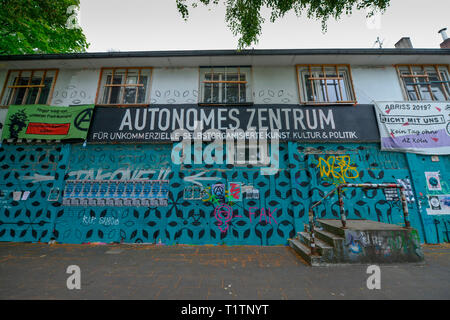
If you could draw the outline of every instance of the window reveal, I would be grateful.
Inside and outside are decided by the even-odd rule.
[[[101,105],[137,105],[148,104],[149,96],[149,90],[148,90],[151,74],[151,68],[116,68],[112,69],[102,69],[101,80],[101,92],[97,103]]]
[[[12,70],[8,72],[7,80],[6,80],[2,95],[2,105],[13,105],[36,104],[48,104],[51,99],[51,94],[53,90],[58,71],[57,69],[44,69],[42,70]]]

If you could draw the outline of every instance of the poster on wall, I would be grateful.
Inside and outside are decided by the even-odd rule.
[[[429,208],[427,208],[427,214],[431,215],[446,214],[450,214],[450,194],[445,194],[447,195],[430,195],[428,196]]]
[[[154,206],[167,206],[169,191],[168,180],[140,180],[138,181],[132,180],[66,180],[66,183],[63,195],[63,204],[67,206],[114,206],[118,207],[125,206],[139,206],[143,207]]]
[[[440,177],[439,172],[425,172],[426,179],[427,183],[428,190],[433,191],[441,191],[442,189],[440,181]]]
[[[232,202],[242,201],[242,183],[240,182],[229,182],[228,185],[228,196],[229,200],[234,201]]]
[[[73,106],[69,107],[38,105],[10,105],[6,116],[5,123],[2,133],[2,139],[36,139],[53,140],[76,139],[86,139],[93,113],[94,105]]]
[[[375,107],[381,140],[381,149],[388,151],[396,151],[432,155],[446,155],[450,154],[450,103],[438,102],[376,102]]]

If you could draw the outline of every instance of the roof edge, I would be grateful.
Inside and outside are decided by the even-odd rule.
[[[0,61],[40,60],[69,59],[123,58],[168,57],[189,57],[220,56],[259,56],[282,55],[377,55],[450,55],[450,49],[430,48],[419,49],[413,48],[399,49],[395,48],[379,49],[363,49],[359,48],[349,49],[335,49],[331,48],[329,49],[259,49],[236,51],[238,50],[184,50],[162,51],[138,51],[116,52],[96,52],[74,53],[52,54],[36,54],[14,55],[6,55],[0,56]]]

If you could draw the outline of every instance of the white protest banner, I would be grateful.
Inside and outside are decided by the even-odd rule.
[[[450,103],[440,102],[375,102],[375,107],[380,134],[382,150],[408,152],[420,154],[439,155],[446,155],[450,154]]]

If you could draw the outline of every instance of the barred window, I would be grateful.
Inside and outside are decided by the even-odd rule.
[[[37,104],[50,104],[52,94],[58,73],[58,69],[43,69],[37,70],[11,70],[8,72],[4,87],[2,91],[1,104],[5,106],[12,105]]]
[[[300,100],[302,103],[325,104],[337,103],[348,104],[356,104],[356,99],[352,83],[350,66],[346,65],[297,65],[297,72]]]
[[[98,89],[96,103],[99,105],[144,105],[149,103],[151,72],[152,68],[103,68],[101,71],[99,87]]]
[[[252,102],[251,85],[251,67],[206,67],[200,69],[200,103],[209,104],[231,104],[250,103]]]
[[[448,69],[448,65],[397,65],[397,70],[403,86],[407,99],[411,101],[420,101],[424,100],[441,101],[450,100],[450,85]]]

